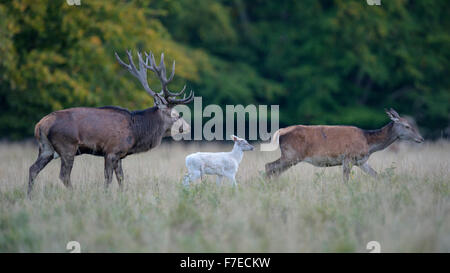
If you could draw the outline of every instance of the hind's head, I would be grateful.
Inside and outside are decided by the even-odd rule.
[[[254,146],[250,145],[246,140],[238,137],[234,135],[231,135],[231,137],[235,144],[236,145],[243,151],[249,151],[254,149]]]
[[[394,127],[393,127],[396,134],[398,135],[399,139],[404,140],[414,141],[418,143],[420,143],[424,142],[424,139],[420,134],[416,126],[409,121],[405,118],[399,116],[399,115],[395,110],[391,108],[390,110],[386,110],[387,114],[394,123]]]

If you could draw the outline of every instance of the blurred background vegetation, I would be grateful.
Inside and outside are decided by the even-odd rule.
[[[165,52],[167,64],[176,58],[177,68],[173,89],[180,88],[186,81],[190,89],[203,98],[203,104],[280,104],[280,126],[295,124],[350,124],[368,128],[376,128],[387,122],[383,107],[394,107],[398,112],[415,118],[425,137],[441,137],[450,125],[450,80],[449,73],[450,41],[450,2],[446,0],[413,0],[381,1],[382,6],[369,6],[365,0],[304,0],[300,1],[238,0],[156,0],[152,1],[136,0],[81,0],[81,6],[69,6],[65,0],[0,0],[0,138],[14,139],[31,137],[34,125],[42,117],[52,111],[75,106],[92,106],[117,105],[131,109],[142,109],[152,106],[152,100],[133,77],[118,65],[114,57],[114,50],[123,56],[126,49],[151,50],[156,54]],[[159,81],[150,76],[151,86],[159,89]]]

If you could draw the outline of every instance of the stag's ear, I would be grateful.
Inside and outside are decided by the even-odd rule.
[[[166,109],[171,108],[165,104],[158,104],[154,103],[156,104],[154,105],[160,109]]]
[[[398,113],[393,109],[392,108],[389,110],[385,109],[386,113],[392,121],[397,122],[399,121],[400,117]]]
[[[234,135],[230,135],[230,136],[233,141],[237,141],[238,139],[238,137]]]

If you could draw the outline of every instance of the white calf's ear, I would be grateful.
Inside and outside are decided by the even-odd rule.
[[[238,139],[238,137],[234,135],[230,135],[230,136],[233,141],[237,141]]]

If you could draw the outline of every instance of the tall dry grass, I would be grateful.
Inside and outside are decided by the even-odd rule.
[[[384,151],[373,155],[368,162],[382,175],[379,180],[371,179],[354,166],[348,185],[342,182],[341,167],[317,168],[305,163],[298,164],[275,181],[265,181],[260,174],[265,164],[279,157],[279,151],[271,153],[256,151],[246,153],[237,176],[238,189],[231,188],[227,182],[221,187],[216,187],[215,178],[210,177],[186,190],[180,184],[185,171],[184,157],[194,151],[221,151],[231,149],[232,144],[221,146],[210,144],[184,145],[180,143],[165,144],[147,153],[131,156],[124,160],[126,190],[119,192],[116,180],[108,192],[104,192],[103,159],[98,157],[82,156],[76,158],[72,175],[73,191],[66,190],[59,180],[59,159],[51,162],[38,176],[31,201],[26,198],[26,185],[29,167],[37,157],[37,149],[31,145],[0,144],[0,252],[66,252],[66,242],[74,240],[80,242],[82,252],[106,251],[111,252],[366,252],[366,243],[373,240],[380,242],[382,252],[423,252],[450,251],[450,143],[442,142],[417,146],[403,146],[399,153]]]

